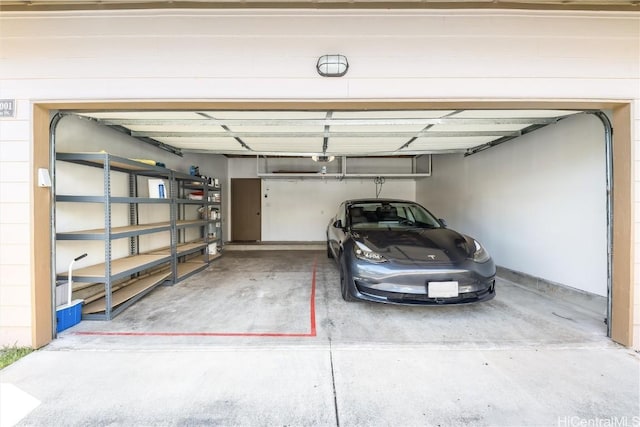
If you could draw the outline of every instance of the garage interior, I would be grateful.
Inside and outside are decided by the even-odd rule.
[[[599,116],[575,109],[362,109],[357,111],[336,109],[317,110],[67,111],[55,117],[52,136],[55,152],[55,270],[57,282],[64,281],[70,260],[85,252],[89,255],[74,265],[74,299],[85,299],[84,319],[113,319],[109,322],[82,322],[63,336],[66,341],[97,334],[215,336],[309,337],[358,317],[363,327],[382,313],[391,325],[462,322],[478,336],[472,324],[486,315],[511,318],[511,332],[493,331],[504,339],[563,342],[607,336],[608,240],[606,133]],[[315,303],[342,307],[336,267],[324,255],[325,229],[339,203],[347,198],[378,197],[416,200],[457,230],[481,240],[501,268],[496,302],[461,308],[372,307],[368,304],[350,304],[345,314],[321,315]],[[160,178],[174,196],[150,195],[149,178]],[[201,189],[215,193],[208,207],[209,219],[202,215],[203,198],[187,200]],[[372,331],[370,337],[399,338],[390,331]],[[105,188],[111,188],[110,209],[104,209]],[[116,263],[138,257],[144,261],[122,267]],[[147,161],[142,172],[131,173],[141,159]],[[205,179],[193,181],[193,165]],[[106,178],[104,163],[111,163],[112,173]],[[410,340],[431,339],[418,334]],[[241,186],[253,182],[253,191]],[[246,306],[240,314],[233,308]]]

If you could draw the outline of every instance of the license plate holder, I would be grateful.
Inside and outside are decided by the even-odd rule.
[[[457,281],[444,281],[442,282],[428,282],[427,286],[428,298],[450,298],[459,296],[458,283]]]

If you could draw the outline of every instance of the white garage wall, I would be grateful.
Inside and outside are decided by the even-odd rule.
[[[600,120],[593,116],[582,115],[563,121],[488,150],[468,157],[457,155],[434,156],[432,178],[419,181],[417,187],[417,199],[445,218],[451,227],[477,238],[487,247],[498,265],[606,297],[607,287],[606,206],[604,131]]]
[[[263,192],[269,196],[263,200],[264,215],[263,220],[263,239],[267,241],[274,240],[296,241],[300,240],[315,241],[326,241],[326,226],[336,212],[339,204],[345,200],[355,198],[375,198],[375,185],[372,179],[346,179],[342,181],[333,180],[263,180]],[[397,198],[411,200],[415,200],[415,180],[394,180],[386,179],[379,197]]]
[[[154,100],[223,99],[406,100],[593,99],[634,100],[634,152],[635,182],[640,181],[640,15],[629,13],[438,10],[338,10],[249,10],[199,11],[163,10],[155,11],[121,11],[2,13],[0,17],[0,97],[18,100],[18,117],[0,120],[0,343],[30,344],[31,281],[30,196],[35,187],[31,176],[31,102],[42,100]],[[320,55],[337,52],[347,56],[351,65],[348,75],[339,79],[322,79],[315,72],[315,62]],[[640,349],[640,236],[635,236],[635,319],[636,347]],[[640,225],[640,197],[635,189],[636,224]]]
[[[218,155],[201,155],[185,154],[182,158],[130,137],[124,134],[91,121],[72,116],[66,116],[58,124],[56,135],[56,152],[97,152],[103,150],[115,155],[130,158],[151,159],[165,163],[166,167],[188,174],[190,165],[199,165],[201,175],[218,177],[224,186],[226,182],[226,158]],[[58,194],[73,195],[103,195],[103,170],[59,161],[56,165],[56,189]],[[56,221],[57,231],[83,230],[104,227],[104,208],[101,204],[56,203]],[[76,264],[75,268],[104,262],[104,243],[100,241],[58,241],[56,245],[56,272],[66,272],[70,260],[85,252],[89,255]],[[140,224],[169,221],[169,205],[151,205],[141,204],[138,211]],[[140,251],[145,251],[169,246],[170,234],[166,232],[140,236]],[[128,174],[112,172],[112,195],[128,197]],[[112,226],[121,226],[128,225],[128,205],[116,204],[112,206]],[[129,238],[113,240],[112,247],[112,257],[117,258],[127,256],[129,249]],[[149,193],[145,178],[139,178],[138,183],[139,194],[144,197]],[[189,214],[197,215],[195,211]]]
[[[361,179],[345,179],[341,181],[334,178],[320,179],[315,178],[285,179],[262,179],[262,241],[324,241],[326,237],[326,226],[342,201],[353,198],[375,198],[376,188],[373,178]],[[416,185],[414,180],[387,179],[380,193],[379,197],[397,198],[415,200]],[[257,178],[256,159],[248,159],[230,158],[228,168],[230,178]],[[291,164],[296,165],[296,159],[291,159]],[[374,159],[371,165],[375,165]]]

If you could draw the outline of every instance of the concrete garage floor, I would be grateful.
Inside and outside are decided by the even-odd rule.
[[[84,322],[60,335],[56,341],[2,371],[1,417],[28,425],[276,425],[407,426],[440,425],[509,426],[640,425],[640,356],[607,340],[602,315],[531,291],[500,279],[497,298],[487,303],[454,307],[404,307],[365,303],[345,303],[340,299],[337,269],[322,251],[254,251],[228,252],[204,272],[172,287],[161,287],[111,322]]]

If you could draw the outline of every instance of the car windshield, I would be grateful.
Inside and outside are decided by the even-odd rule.
[[[438,228],[442,227],[439,221],[423,208],[419,205],[409,202],[376,201],[372,202],[353,203],[348,208],[348,216],[350,225],[352,229],[372,229],[379,228],[383,229],[396,228]]]

